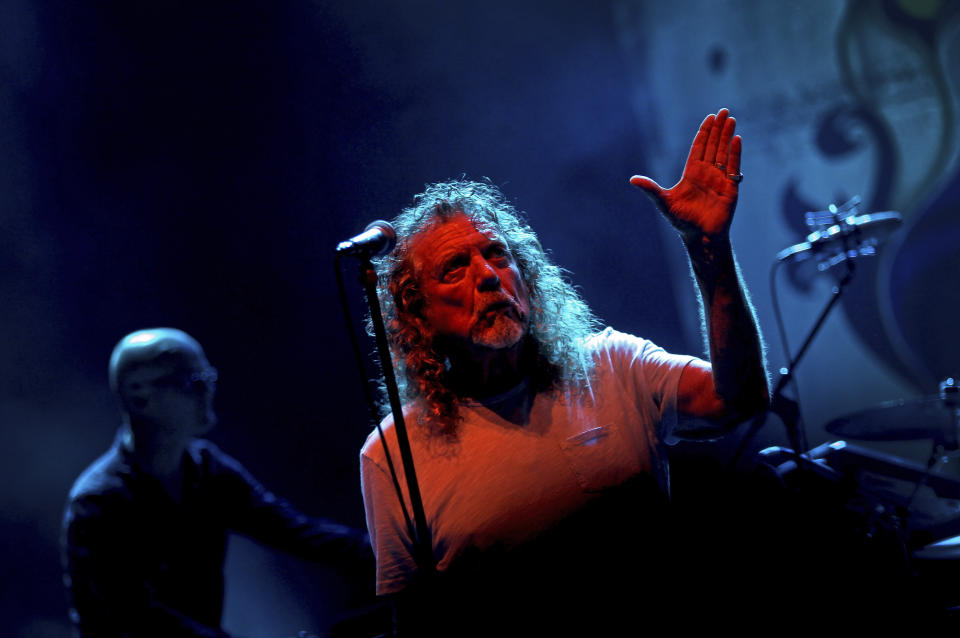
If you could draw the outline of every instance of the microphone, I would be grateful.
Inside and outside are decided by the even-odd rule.
[[[371,257],[383,255],[392,250],[396,244],[396,231],[389,222],[382,220],[376,220],[367,225],[363,232],[349,239],[339,243],[336,248],[336,254],[364,257]]]

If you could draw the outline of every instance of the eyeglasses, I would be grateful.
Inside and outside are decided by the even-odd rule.
[[[197,394],[214,390],[218,379],[217,369],[211,366],[199,371],[173,373],[153,380],[152,384],[155,388]]]

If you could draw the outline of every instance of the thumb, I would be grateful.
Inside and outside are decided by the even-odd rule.
[[[653,180],[645,176],[635,175],[630,178],[630,182],[632,185],[642,189],[650,196],[659,196],[663,188]]]
[[[662,204],[663,200],[662,193],[664,189],[656,182],[648,177],[639,175],[635,175],[630,178],[631,184],[643,190],[646,195],[658,206]]]

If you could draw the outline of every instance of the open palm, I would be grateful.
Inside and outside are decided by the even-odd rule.
[[[727,236],[738,197],[742,143],[740,136],[734,134],[736,122],[727,109],[720,109],[719,113],[706,116],[694,139],[680,181],[669,189],[665,189],[648,177],[636,175],[631,178],[631,183],[643,190],[672,225],[686,238]]]

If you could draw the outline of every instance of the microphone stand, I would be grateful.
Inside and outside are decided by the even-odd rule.
[[[856,269],[849,255],[845,260],[846,272],[837,285],[833,287],[830,299],[824,308],[795,356],[791,359],[786,367],[780,369],[781,375],[772,394],[770,407],[768,411],[760,413],[753,421],[750,428],[729,463],[727,469],[732,470],[750,442],[765,422],[769,412],[776,414],[784,423],[790,443],[796,457],[803,453],[801,441],[800,430],[798,423],[800,414],[798,401],[784,396],[783,391],[794,377],[794,371],[834,306],[839,302],[842,292],[852,279]]]
[[[360,266],[360,278],[366,292],[383,375],[394,420],[394,425],[408,490],[414,520],[413,539],[413,557],[419,568],[428,573],[435,571],[430,533],[427,525],[420,491],[416,475],[397,385],[380,305],[376,290],[377,280],[376,272],[369,258],[363,257]],[[381,441],[386,449],[386,441],[381,434]]]

